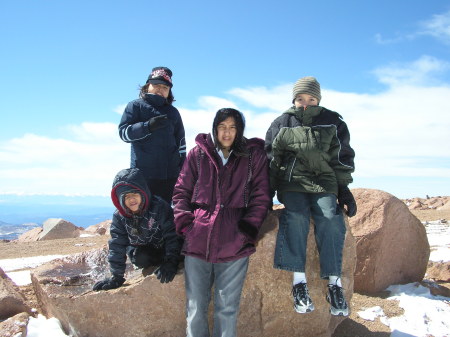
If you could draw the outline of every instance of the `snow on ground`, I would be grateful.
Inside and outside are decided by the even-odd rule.
[[[30,270],[42,264],[50,261],[55,259],[64,257],[64,255],[48,255],[46,256],[39,256],[22,258],[12,259],[6,259],[0,260],[0,267],[16,285],[21,286],[26,285],[31,283]]]
[[[381,307],[376,306],[357,313],[363,319],[372,321],[378,317],[382,323],[390,327],[392,332],[390,337],[430,336],[439,337],[450,336],[450,298],[441,296],[432,296],[429,289],[417,283],[411,283],[404,285],[394,285],[387,288],[391,293],[387,300],[399,300],[399,306],[404,309],[404,315],[397,317],[387,318],[384,313]]]
[[[431,252],[429,260],[437,262],[441,261],[445,262],[450,261],[450,225],[439,220],[435,221],[425,222],[424,225],[426,229],[428,239],[430,246]]]
[[[27,337],[68,337],[63,331],[59,320],[53,317],[48,319],[44,316],[39,314],[37,318],[30,317],[28,324],[27,333]]]
[[[83,233],[85,234],[81,234],[79,237],[81,238],[86,237],[93,237],[97,235],[95,234],[89,234]]]

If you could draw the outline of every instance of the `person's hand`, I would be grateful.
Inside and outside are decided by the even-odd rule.
[[[345,210],[344,206],[347,206],[346,213],[350,218],[356,214],[357,210],[357,206],[354,197],[351,192],[347,186],[339,186],[338,189],[338,202],[340,206],[343,210]]]
[[[157,277],[160,281],[162,283],[167,283],[171,282],[174,278],[178,269],[179,259],[175,257],[168,257],[155,272],[155,273]]]
[[[124,277],[114,275],[111,278],[107,278],[103,280],[99,281],[94,284],[93,289],[94,291],[114,289],[120,287],[125,281]]]
[[[154,131],[163,127],[164,127],[165,123],[167,120],[167,115],[159,115],[149,119],[148,126],[148,127],[149,132],[154,132]]]
[[[258,230],[253,226],[247,222],[243,220],[240,220],[238,223],[238,228],[248,239],[253,241],[256,240],[258,234]]]

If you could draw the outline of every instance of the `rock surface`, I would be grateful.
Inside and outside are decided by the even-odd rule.
[[[428,264],[427,272],[426,273],[426,277],[435,281],[446,282],[450,282],[450,263],[449,261],[445,262],[441,261],[440,262],[436,262],[430,261]]]
[[[161,284],[154,275],[143,276],[142,272],[128,269],[125,285],[115,290],[95,292],[90,290],[95,281],[104,277],[104,273],[108,268],[105,260],[107,251],[103,249],[76,255],[41,266],[32,272],[33,286],[46,314],[58,318],[67,332],[77,336],[128,336],[150,336],[179,337],[185,335],[185,307],[184,276],[181,272],[170,284]],[[345,318],[330,316],[329,306],[325,299],[326,291],[326,281],[320,279],[318,255],[312,229],[308,241],[307,274],[310,292],[316,308],[314,312],[304,315],[294,312],[291,294],[292,280],[292,273],[273,269],[273,257],[280,210],[270,213],[263,226],[256,253],[252,255],[241,301],[241,311],[238,324],[238,334],[243,337],[330,336],[337,326]],[[345,244],[342,280],[349,304],[353,293],[353,274],[356,263],[356,250],[355,241],[348,229]]]
[[[450,209],[450,197],[445,196],[443,197],[439,197],[415,198],[411,198],[404,200],[404,202],[410,210],[416,209],[420,209],[424,210],[429,209],[434,209],[439,210],[446,209]]]
[[[43,224],[43,230],[39,236],[39,241],[46,240],[60,239],[67,238],[76,238],[80,236],[80,228],[69,222],[60,218],[51,218],[46,220]]]
[[[358,211],[355,217],[350,218],[349,222],[353,235],[356,239],[357,255],[357,264],[354,279],[354,290],[363,293],[373,293],[381,291],[394,284],[402,284],[421,281],[425,274],[430,253],[430,248],[424,226],[409,210],[403,202],[390,194],[382,191],[369,189],[351,189],[358,206]]]
[[[107,220],[100,223],[90,226],[85,229],[83,233],[94,234],[102,235],[109,234],[110,228],[112,221],[113,220]]]
[[[25,300],[9,277],[8,277],[0,267],[0,319],[5,319],[13,316],[19,313],[26,312],[31,314],[31,309],[26,305]]]
[[[43,229],[42,227],[36,227],[22,234],[18,237],[17,241],[22,242],[29,242],[38,241]]]
[[[29,316],[27,313],[20,313],[0,323],[0,336],[5,337],[27,337],[27,327]]]

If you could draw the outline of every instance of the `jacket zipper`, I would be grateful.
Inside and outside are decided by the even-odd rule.
[[[289,175],[289,180],[287,181],[291,182],[292,174],[297,158],[295,156],[294,161],[291,167],[291,169]]]

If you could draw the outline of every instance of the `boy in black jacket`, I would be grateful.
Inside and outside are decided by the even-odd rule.
[[[136,168],[121,170],[115,177],[111,194],[112,200],[117,209],[114,214],[110,231],[111,235],[109,242],[109,252],[108,259],[112,276],[94,284],[93,290],[106,290],[120,287],[125,281],[124,277],[127,255],[135,266],[142,268],[160,265],[155,273],[162,284],[172,281],[176,273],[180,259],[181,242],[175,231],[172,209],[168,203],[158,196],[151,195],[150,191],[140,170]]]
[[[300,313],[308,313],[315,309],[308,290],[305,270],[306,264],[307,241],[310,225],[310,217],[314,219],[314,232],[320,259],[320,277],[328,280],[328,291],[327,300],[331,303],[330,314],[347,316],[349,312],[347,303],[345,299],[341,280],[343,251],[346,229],[343,212],[350,217],[355,215],[357,210],[356,202],[348,186],[353,180],[355,150],[350,147],[350,131],[340,114],[319,105],[322,96],[319,82],[314,77],[308,76],[300,79],[294,84],[292,100],[293,106],[273,121],[266,134],[265,147],[270,160],[270,178],[272,191],[276,190],[278,199],[285,205],[280,221],[275,252],[274,267],[280,269],[293,272],[293,286],[292,290],[295,310]]]

